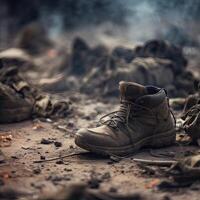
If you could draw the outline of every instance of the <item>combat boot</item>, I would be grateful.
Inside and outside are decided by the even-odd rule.
[[[28,119],[30,119],[32,112],[33,106],[33,102],[30,101],[30,100],[23,97],[13,89],[10,87],[4,84],[0,83],[0,123],[9,123],[22,121]]]
[[[182,118],[184,121],[183,127],[186,133],[187,134],[189,135],[194,143],[198,143],[198,141],[200,138],[200,83],[197,83],[197,85],[195,89],[197,90],[197,93],[193,95],[191,95],[186,99],[186,103],[184,108],[184,112]]]
[[[77,132],[75,138],[75,143],[80,147],[87,150],[98,153],[112,155],[127,155],[135,152],[144,147],[165,147],[173,144],[175,140],[175,120],[168,103],[168,98],[164,89],[151,86],[145,86],[132,82],[120,82],[119,87],[121,98],[120,106],[119,110],[111,113],[105,116],[100,120],[102,125],[98,127],[89,129],[82,129]]]

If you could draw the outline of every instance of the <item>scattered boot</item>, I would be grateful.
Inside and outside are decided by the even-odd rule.
[[[187,134],[189,135],[194,143],[199,143],[200,135],[200,83],[197,84],[199,84],[197,89],[198,91],[199,92],[195,94],[190,96],[186,99],[186,102],[183,114],[182,119],[185,120],[183,126],[184,129],[186,133]]]
[[[32,86],[22,78],[18,71],[18,68],[14,67],[9,67],[4,68],[0,68],[0,123],[9,123],[18,122],[36,117],[43,118],[62,118],[67,116],[71,111],[70,102],[64,101],[58,101],[53,99],[46,95],[41,94],[41,92]]]
[[[130,82],[120,82],[119,86],[121,97],[121,102],[120,109],[105,116],[100,120],[102,125],[96,128],[86,129],[79,130],[76,134],[75,139],[75,143],[80,147],[87,150],[102,154],[115,155],[127,155],[135,152],[143,147],[162,147],[172,145],[175,140],[175,120],[173,115],[170,110],[165,90],[156,87],[150,86],[145,87],[136,83]],[[103,121],[107,116],[109,119]]]
[[[33,107],[33,103],[26,98],[16,92],[15,90],[8,86],[1,83],[0,84],[0,123],[8,123],[17,122],[29,119],[31,116],[32,111]]]

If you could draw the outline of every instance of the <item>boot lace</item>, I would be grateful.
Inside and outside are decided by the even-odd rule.
[[[124,123],[128,126],[128,121],[130,114],[131,106],[135,106],[135,108],[145,109],[146,110],[151,111],[151,110],[147,108],[142,106],[126,100],[121,100],[121,102],[119,110],[112,112],[108,114],[107,114],[100,118],[100,123],[104,125],[107,125],[111,127],[115,128],[117,127],[119,122]],[[106,120],[103,120],[107,117],[110,117]]]
[[[200,104],[197,104],[192,107],[183,115],[183,119],[185,119],[185,121],[184,125],[187,124],[200,113]]]

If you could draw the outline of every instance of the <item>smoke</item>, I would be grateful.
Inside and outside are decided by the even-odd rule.
[[[199,31],[198,25],[200,18],[200,3],[198,0],[194,0],[188,1],[184,0],[180,1],[176,0],[167,1],[157,0],[150,1],[146,0],[139,0],[141,1],[133,0],[126,0],[126,7],[130,14],[126,18],[128,23],[127,27],[128,31],[128,37],[133,41],[144,41],[156,38],[161,39],[165,39],[180,45],[193,45],[197,42],[199,35]]]
[[[140,41],[141,42],[150,39],[155,38],[159,29],[160,29],[161,23],[161,17],[157,11],[156,13],[156,6],[151,5],[148,1],[139,2],[138,4],[138,1],[127,1],[125,6],[126,6],[129,12],[129,14],[126,19],[127,21],[127,35],[130,40],[134,42]]]
[[[50,37],[55,38],[65,33],[68,37],[71,34],[85,37],[90,42],[107,42],[112,41],[111,43],[123,42],[123,44],[129,45],[131,41],[132,43],[143,42],[150,39],[165,39],[180,45],[193,45],[198,43],[200,30],[198,25],[200,18],[200,0],[150,0],[87,0],[59,0],[55,1],[49,0],[42,1],[38,0],[31,1],[23,0],[13,1],[15,0],[0,0],[1,5],[4,5],[6,11],[5,16],[6,16],[8,25],[3,26],[10,30],[2,31],[1,35],[11,32],[17,32],[24,26],[34,21],[42,24],[48,30]],[[0,13],[5,12],[1,10],[4,8],[0,7]],[[1,23],[5,24],[5,20]]]
[[[91,43],[111,43],[111,45],[117,45],[118,42],[122,42],[123,45],[128,45],[143,42],[150,39],[164,39],[179,45],[184,46],[186,45],[193,46],[198,44],[200,31],[198,24],[200,19],[200,1],[196,0],[172,0],[168,1],[160,0],[114,0],[94,0],[90,1],[74,0],[63,0],[57,8],[57,12],[59,20],[57,20],[57,25],[52,28],[50,32],[56,32],[55,29],[61,28],[57,33],[69,32],[74,35],[78,35],[83,37]]]

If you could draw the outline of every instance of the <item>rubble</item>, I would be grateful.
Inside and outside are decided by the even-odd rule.
[[[62,143],[61,142],[55,141],[54,143],[55,147],[62,147]]]
[[[5,190],[4,188],[4,190],[0,189],[0,198],[3,199],[13,200],[18,199],[19,196],[20,198],[21,194],[19,192],[11,188],[9,188]]]
[[[98,89],[99,88],[104,95],[110,95],[117,94],[117,89],[119,89],[115,86],[122,80],[131,81],[135,81],[138,83],[145,85],[156,85],[160,87],[168,86],[168,87],[172,86],[174,79],[174,75],[170,69],[173,64],[170,61],[161,59],[147,58],[137,58],[127,65],[124,65],[120,67],[113,71],[107,71],[107,73],[103,76],[104,80],[99,79],[95,79],[92,77],[85,82],[84,83],[83,87],[93,87]],[[166,76],[161,78],[162,73],[166,74]],[[88,88],[87,91],[91,91],[91,88]]]
[[[133,49],[125,48],[122,46],[117,46],[119,47],[115,47],[112,52],[111,54],[112,56],[113,57],[117,59],[121,59],[125,61],[126,63],[130,63],[136,56],[135,51]]]
[[[80,183],[78,184],[72,184],[67,187],[65,187],[56,193],[52,195],[45,195],[38,200],[40,200],[44,199],[45,200],[75,200],[73,199],[80,200],[109,200],[116,200],[114,199],[123,200],[148,200],[152,199],[159,200],[163,200],[167,199],[170,200],[170,198],[169,197],[164,195],[160,195],[160,197],[155,197],[155,195],[150,194],[147,192],[136,190],[130,194],[119,194],[116,192],[108,192],[100,190],[93,190],[88,188],[88,186]]]
[[[182,48],[179,47],[162,40],[157,40],[147,41],[144,45],[133,48],[128,48],[120,46],[116,47],[110,52],[106,46],[102,46],[90,47],[82,38],[77,38],[73,41],[71,55],[67,56],[67,61],[60,68],[61,72],[66,74],[67,78],[56,83],[56,88],[68,89],[68,90],[72,88],[88,94],[102,94],[106,96],[117,96],[117,83],[122,80],[127,81],[133,81],[147,85],[155,85],[166,88],[170,97],[184,97],[194,92],[193,83],[195,79],[191,72],[187,71],[187,59],[184,57]],[[76,84],[78,80],[79,84]]]
[[[5,123],[22,121],[30,118],[33,106],[33,104],[26,99],[22,97],[18,94],[11,88],[5,85],[0,83],[0,87],[1,103],[2,107],[0,109],[0,123]]]
[[[198,82],[196,87],[197,93],[188,97],[186,101],[182,118],[184,121],[183,127],[185,131],[192,139],[194,143],[199,144],[200,134],[200,92],[200,85]]]
[[[11,146],[12,140],[13,138],[11,134],[7,134],[9,135],[6,134],[4,135],[0,135],[0,147],[7,147]],[[2,153],[0,150],[0,156],[2,159]]]
[[[45,118],[54,117],[65,117],[69,114],[70,110],[69,106],[69,102],[63,101],[53,101],[50,97],[46,95],[42,95],[39,91],[30,85],[27,81],[23,79],[19,72],[19,69],[15,67],[4,67],[0,69],[0,92],[1,100],[0,98],[1,103],[0,114],[0,123],[6,123],[22,121],[34,117],[41,117]]]
[[[185,69],[187,65],[187,61],[183,54],[182,48],[179,47],[171,43],[161,40],[149,40],[151,41],[147,41],[143,46],[139,46],[135,48],[135,54],[139,57],[151,57],[156,58],[167,59],[175,63],[175,68],[174,66],[173,70],[175,74],[181,73]]]
[[[168,173],[173,179],[175,183],[179,185],[179,187],[188,186],[192,185],[195,181],[199,181],[200,179],[200,156],[198,153],[197,155],[186,157],[179,161],[173,165],[172,166],[168,172]]]
[[[17,39],[16,44],[17,42],[17,47],[21,48],[28,52],[30,54],[35,55],[40,54],[44,52],[52,46],[52,41],[48,38],[47,33],[44,28],[40,25],[36,23],[30,23],[21,30]]]
[[[115,104],[114,98],[106,99],[101,97],[114,97],[118,95],[118,82],[122,80],[133,81],[146,85],[155,85],[166,89],[170,97],[179,97],[169,101],[178,114],[185,104],[185,97],[194,92],[193,83],[195,79],[192,73],[187,70],[187,60],[184,56],[182,49],[167,42],[158,40],[149,41],[140,46],[130,48],[122,46],[117,46],[112,49],[105,45],[90,46],[84,39],[76,38],[72,44],[71,53],[53,50],[44,54],[51,46],[45,34],[39,38],[44,32],[36,28],[29,28],[22,33],[18,46],[25,50],[13,49],[0,53],[0,61],[2,60],[0,67],[0,89],[2,89],[0,115],[0,123],[16,122],[28,119],[40,118],[49,123],[53,130],[49,131],[44,124],[32,124],[26,140],[28,148],[20,148],[19,154],[9,156],[13,163],[17,162],[31,168],[31,175],[34,182],[36,177],[40,177],[43,181],[52,183],[53,187],[69,184],[77,179],[85,184],[74,187],[66,187],[56,195],[52,195],[46,199],[75,199],[90,199],[158,199],[151,194],[143,195],[143,191],[135,192],[134,187],[154,190],[160,182],[165,186],[161,178],[173,179],[171,186],[178,188],[185,186],[189,186],[199,180],[199,174],[193,174],[194,170],[188,161],[182,161],[186,154],[181,154],[181,158],[174,156],[167,160],[166,156],[160,160],[139,159],[135,158],[124,161],[122,157],[111,156],[109,160],[89,155],[85,152],[76,152],[77,147],[73,145],[74,132],[82,125],[89,126],[88,120],[91,120],[91,125],[106,110],[111,111],[111,107]],[[36,59],[46,73],[44,79],[33,85],[21,73],[21,67],[25,69],[21,63],[31,63]],[[61,65],[61,60],[55,64],[60,66],[47,73],[45,69],[46,65],[42,66],[45,59],[50,63],[52,58],[62,57],[66,54],[66,58]],[[118,182],[126,187],[133,183],[133,192],[122,195],[123,187],[117,185],[117,176],[124,178]],[[198,103],[198,94],[192,95],[185,109],[185,113]],[[65,96],[60,93],[56,99],[53,95],[42,93],[43,87],[39,88],[40,84],[45,87],[47,91],[68,91]],[[198,134],[197,123],[200,118],[199,116],[188,123],[191,129],[187,134],[192,136],[191,130]],[[76,96],[72,95],[71,100],[75,106],[75,111],[71,117],[71,102],[60,99],[74,93],[75,90]],[[24,161],[21,157],[26,155],[23,150],[30,154],[30,160]],[[96,102],[103,98],[103,106],[99,108]],[[0,157],[0,163],[7,164],[7,158]],[[12,115],[8,115],[8,110],[5,111],[6,105],[12,110]],[[58,121],[54,120],[67,116],[71,119]],[[137,186],[140,177],[145,185]],[[87,110],[94,109],[93,115],[87,114]],[[88,174],[93,170],[94,175],[87,179]],[[200,136],[196,135],[192,137],[198,142]],[[30,137],[31,133],[36,137],[41,137],[35,140]],[[102,191],[102,187],[108,187],[108,191]],[[40,182],[34,187],[40,189]],[[91,168],[97,166],[98,171]],[[176,129],[179,134],[181,129]],[[65,153],[65,148],[70,152]],[[29,30],[31,40],[28,40],[29,36]],[[34,74],[40,74],[40,70]],[[86,153],[86,157],[80,154]],[[189,182],[186,178],[189,174]],[[21,135],[22,141],[25,136]],[[91,107],[92,103],[97,105]],[[85,95],[85,99],[80,95]],[[199,164],[195,165],[199,169]],[[66,164],[70,168],[65,168]],[[195,168],[195,173],[199,171]],[[50,73],[51,78],[47,77]],[[186,140],[185,145],[189,144]],[[78,108],[82,113],[76,110]]]
[[[0,164],[4,163],[5,161],[5,156],[1,150],[0,151]]]
[[[44,144],[52,144],[53,142],[53,140],[49,140],[49,139],[42,138],[41,142],[39,143]]]
[[[104,68],[107,63],[108,55],[108,51],[106,47],[104,46],[97,46],[93,48],[89,47],[86,42],[82,39],[80,38],[76,38],[73,43],[72,50],[72,52],[70,62],[70,69],[69,73],[74,75],[81,75],[88,74],[94,67]]]
[[[19,68],[20,68],[21,72],[23,70],[31,69],[36,66],[35,65],[33,59],[24,51],[20,49],[16,48],[11,48],[0,52],[0,68],[10,66],[15,66]]]

